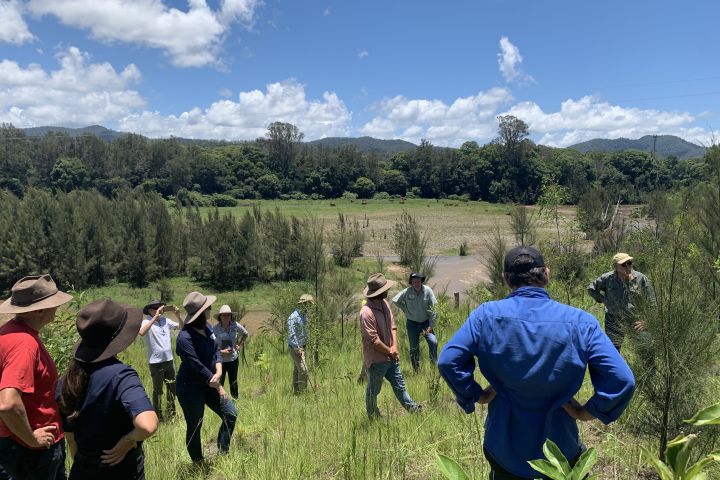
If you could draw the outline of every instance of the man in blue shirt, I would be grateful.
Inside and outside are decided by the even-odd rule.
[[[466,413],[473,413],[476,403],[489,403],[485,424],[484,453],[491,467],[490,479],[530,479],[538,475],[526,462],[543,457],[542,446],[547,438],[553,440],[571,462],[576,461],[585,448],[579,438],[576,420],[587,421],[597,418],[606,424],[618,419],[628,404],[635,390],[634,377],[628,366],[594,317],[587,312],[551,300],[545,288],[550,278],[541,253],[530,247],[515,247],[505,256],[503,278],[513,292],[505,299],[480,305],[442,350],[438,364],[440,371]],[[588,367],[595,392],[583,406],[573,398],[581,387]],[[476,357],[482,374],[491,385],[485,390],[473,379]]]
[[[288,319],[288,348],[294,365],[293,372],[293,393],[298,394],[307,389],[308,371],[305,356],[305,349],[308,339],[306,324],[309,307],[314,304],[314,298],[308,294],[303,294],[298,301],[298,306],[291,314]]]

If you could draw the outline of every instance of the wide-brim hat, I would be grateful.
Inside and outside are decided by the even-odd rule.
[[[309,294],[302,294],[300,298],[297,303],[299,304],[308,303],[315,303],[315,300],[313,296]]]
[[[634,258],[628,254],[620,252],[613,256],[613,265],[617,264],[622,265],[629,261],[630,261],[634,260]]]
[[[74,346],[73,355],[76,360],[88,363],[96,363],[117,355],[128,347],[138,335],[143,317],[142,311],[138,308],[121,305],[109,299],[101,299],[89,304],[78,312],[76,320],[76,327],[81,338]]]
[[[413,278],[418,278],[424,283],[426,279],[426,277],[416,272],[412,272],[409,277],[408,279],[408,283],[412,283],[411,282]]]
[[[22,278],[14,284],[11,290],[11,297],[4,301],[0,306],[0,314],[16,314],[50,308],[56,308],[72,300],[72,296],[59,290],[51,276],[47,274],[36,276],[27,276]]]
[[[159,300],[152,300],[145,305],[142,310],[143,314],[148,315],[149,315],[149,310],[152,309],[156,309],[162,306],[166,303]]]
[[[397,282],[391,280],[387,280],[382,273],[377,273],[370,276],[367,281],[367,285],[363,291],[363,295],[367,298],[373,298],[387,291],[394,286]]]
[[[185,325],[192,323],[198,316],[215,302],[218,297],[211,295],[206,296],[199,292],[190,292],[185,298],[183,302],[183,307],[187,313],[184,323]]]
[[[220,315],[223,314],[230,314],[234,316],[236,313],[232,311],[229,305],[225,304],[220,307],[220,308],[218,312],[213,315],[213,317],[217,320],[219,320]]]

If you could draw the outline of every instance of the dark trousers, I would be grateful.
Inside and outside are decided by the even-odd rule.
[[[0,441],[0,466],[12,480],[66,480],[65,461],[65,440],[57,442],[49,449],[35,450],[29,449],[7,437],[2,437]]]
[[[429,355],[431,362],[437,363],[437,352],[438,344],[437,339],[433,333],[421,333],[425,330],[429,328],[430,324],[429,320],[421,323],[407,319],[406,324],[408,333],[410,352],[410,358],[413,369],[417,371],[419,367],[419,355],[420,345],[419,340],[421,335],[423,335],[428,345]]]
[[[222,368],[222,372],[220,382],[221,386],[225,384],[226,373],[229,377],[230,392],[232,397],[233,398],[237,399],[239,394],[238,387],[238,373],[239,359],[236,358],[235,360],[227,362],[223,361],[221,364]]]
[[[186,435],[186,447],[191,458],[195,463],[203,459],[201,440],[201,429],[206,405],[222,419],[217,438],[218,450],[222,453],[228,453],[230,441],[235,425],[237,417],[236,409],[232,401],[228,399],[223,400],[216,389],[196,383],[187,383],[180,381],[178,385],[177,392],[180,405],[183,411],[187,426]]]
[[[172,417],[175,413],[175,402],[176,390],[174,361],[170,361],[157,363],[153,364],[149,364],[153,387],[152,399],[155,410],[160,418],[162,414],[161,397],[163,393],[163,386],[165,386],[167,393],[167,408],[166,413]]]
[[[144,455],[141,447],[129,451],[121,463],[112,467],[101,463],[100,458],[87,457],[79,453],[75,455],[71,469],[69,479],[72,480],[145,480],[144,465]]]

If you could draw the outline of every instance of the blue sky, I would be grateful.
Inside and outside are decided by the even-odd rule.
[[[512,114],[528,122],[534,141],[553,146],[565,146],[593,138],[636,138],[648,134],[672,134],[707,145],[720,129],[720,37],[717,32],[720,2],[709,0],[666,1],[488,0],[433,2],[428,1],[274,0],[0,0],[0,121],[23,127],[46,125],[81,126],[96,124],[155,137],[173,136],[235,140],[253,139],[263,135],[269,122],[284,121],[298,125],[308,140],[329,136],[362,136],[405,139],[417,143],[422,137],[437,145],[457,146],[470,139],[484,144],[496,136],[497,115]]]

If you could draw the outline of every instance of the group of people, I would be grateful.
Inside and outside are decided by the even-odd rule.
[[[162,411],[160,400],[164,386],[167,392],[166,416],[174,416],[176,395],[186,422],[186,447],[193,462],[205,467],[200,433],[206,405],[222,418],[217,440],[218,451],[228,452],[237,416],[235,407],[223,388],[225,375],[230,377],[231,396],[237,397],[237,353],[248,333],[233,317],[228,305],[221,307],[214,329],[208,323],[215,296],[192,292],[184,300],[185,317],[181,318],[178,308],[153,300],[142,309],[125,306],[108,299],[94,301],[79,310],[75,321],[80,340],[75,344],[67,371],[59,378],[55,364],[38,335],[54,319],[58,308],[71,300],[72,296],[59,290],[50,275],[22,277],[11,289],[11,297],[0,305],[0,313],[14,316],[0,328],[0,479],[24,480],[67,479],[65,466],[66,444],[73,461],[69,479],[131,480],[145,478],[142,442],[156,432]],[[140,335],[145,337],[153,386],[153,403],[148,397],[137,372],[117,358]],[[175,343],[181,366],[175,376],[170,330],[180,330]],[[176,322],[164,316],[166,307],[173,312]]]
[[[226,304],[220,308],[213,328],[209,322],[216,297],[192,291],[183,301],[184,318],[178,308],[153,299],[142,309],[124,306],[107,299],[94,301],[77,312],[76,326],[80,339],[74,347],[68,369],[60,379],[53,361],[37,334],[54,319],[58,308],[73,298],[59,290],[49,274],[22,278],[12,288],[10,298],[0,305],[0,314],[14,315],[0,330],[0,479],[65,479],[65,443],[73,460],[70,479],[144,479],[143,442],[157,431],[159,418],[174,416],[176,396],[186,423],[186,446],[192,462],[205,466],[200,433],[206,405],[222,419],[217,438],[218,451],[227,453],[237,417],[236,407],[223,388],[228,376],[231,397],[238,398],[237,376],[239,351],[248,334]],[[412,367],[420,368],[419,352],[420,336],[426,339],[430,356],[465,412],[472,413],[476,404],[488,404],[483,451],[491,467],[490,479],[531,479],[535,474],[526,461],[541,457],[544,440],[552,439],[573,464],[584,450],[575,422],[598,419],[607,424],[619,418],[631,399],[635,386],[632,372],[620,353],[624,335],[629,330],[645,331],[644,322],[635,319],[634,308],[643,301],[656,302],[649,279],[632,268],[632,257],[621,252],[613,258],[614,269],[595,280],[588,288],[589,295],[605,305],[607,335],[593,315],[550,299],[546,288],[551,276],[538,249],[517,246],[505,255],[503,279],[512,291],[506,299],[480,304],[437,356],[435,296],[421,274],[411,273],[408,286],[390,300],[405,314]],[[400,404],[411,413],[423,410],[410,396],[400,369],[397,328],[387,294],[397,284],[380,273],[369,276],[360,313],[363,363],[367,373],[366,412],[370,419],[383,416],[376,401],[386,378]],[[293,390],[298,394],[307,388],[308,375],[305,351],[308,341],[307,318],[316,299],[305,293],[288,319],[288,345],[293,364]],[[145,338],[153,391],[151,403],[136,371],[116,358],[139,335]],[[589,367],[594,393],[584,405],[575,398]],[[176,376],[170,331],[178,329],[175,351],[181,363]],[[476,363],[489,386],[483,387],[473,378]],[[164,412],[160,401],[164,392],[167,396]],[[175,320],[165,317],[171,311]]]
[[[626,408],[635,390],[634,376],[620,352],[627,331],[644,331],[646,326],[637,316],[637,308],[644,303],[655,304],[655,296],[648,277],[633,269],[633,258],[624,252],[613,256],[613,269],[593,281],[588,288],[589,295],[605,307],[605,333],[591,313],[551,300],[546,288],[551,276],[541,253],[536,248],[520,246],[505,255],[503,279],[512,292],[506,299],[481,304],[443,348],[437,366],[460,406],[467,413],[475,412],[475,404],[489,404],[485,427],[484,452],[491,469],[490,480],[530,480],[537,475],[527,461],[542,458],[544,440],[552,438],[573,466],[586,449],[579,437],[576,422],[598,419],[606,424],[615,421]],[[409,395],[400,366],[396,323],[387,298],[395,283],[379,273],[368,278],[360,315],[363,360],[366,377],[366,412],[370,419],[382,416],[376,401],[384,379],[388,380],[398,401],[409,412],[418,412],[422,407]],[[436,297],[421,274],[411,273],[407,285],[391,301],[405,314],[411,366],[418,371],[420,336],[426,338],[431,362],[437,361],[437,339],[434,334]],[[308,340],[306,326],[309,307],[314,299],[304,294],[288,320],[288,346],[294,362],[293,385],[296,393],[303,391],[307,382],[307,366],[304,359],[304,349]],[[594,393],[584,404],[575,399],[589,367]],[[473,379],[476,363],[489,385],[484,388]]]

